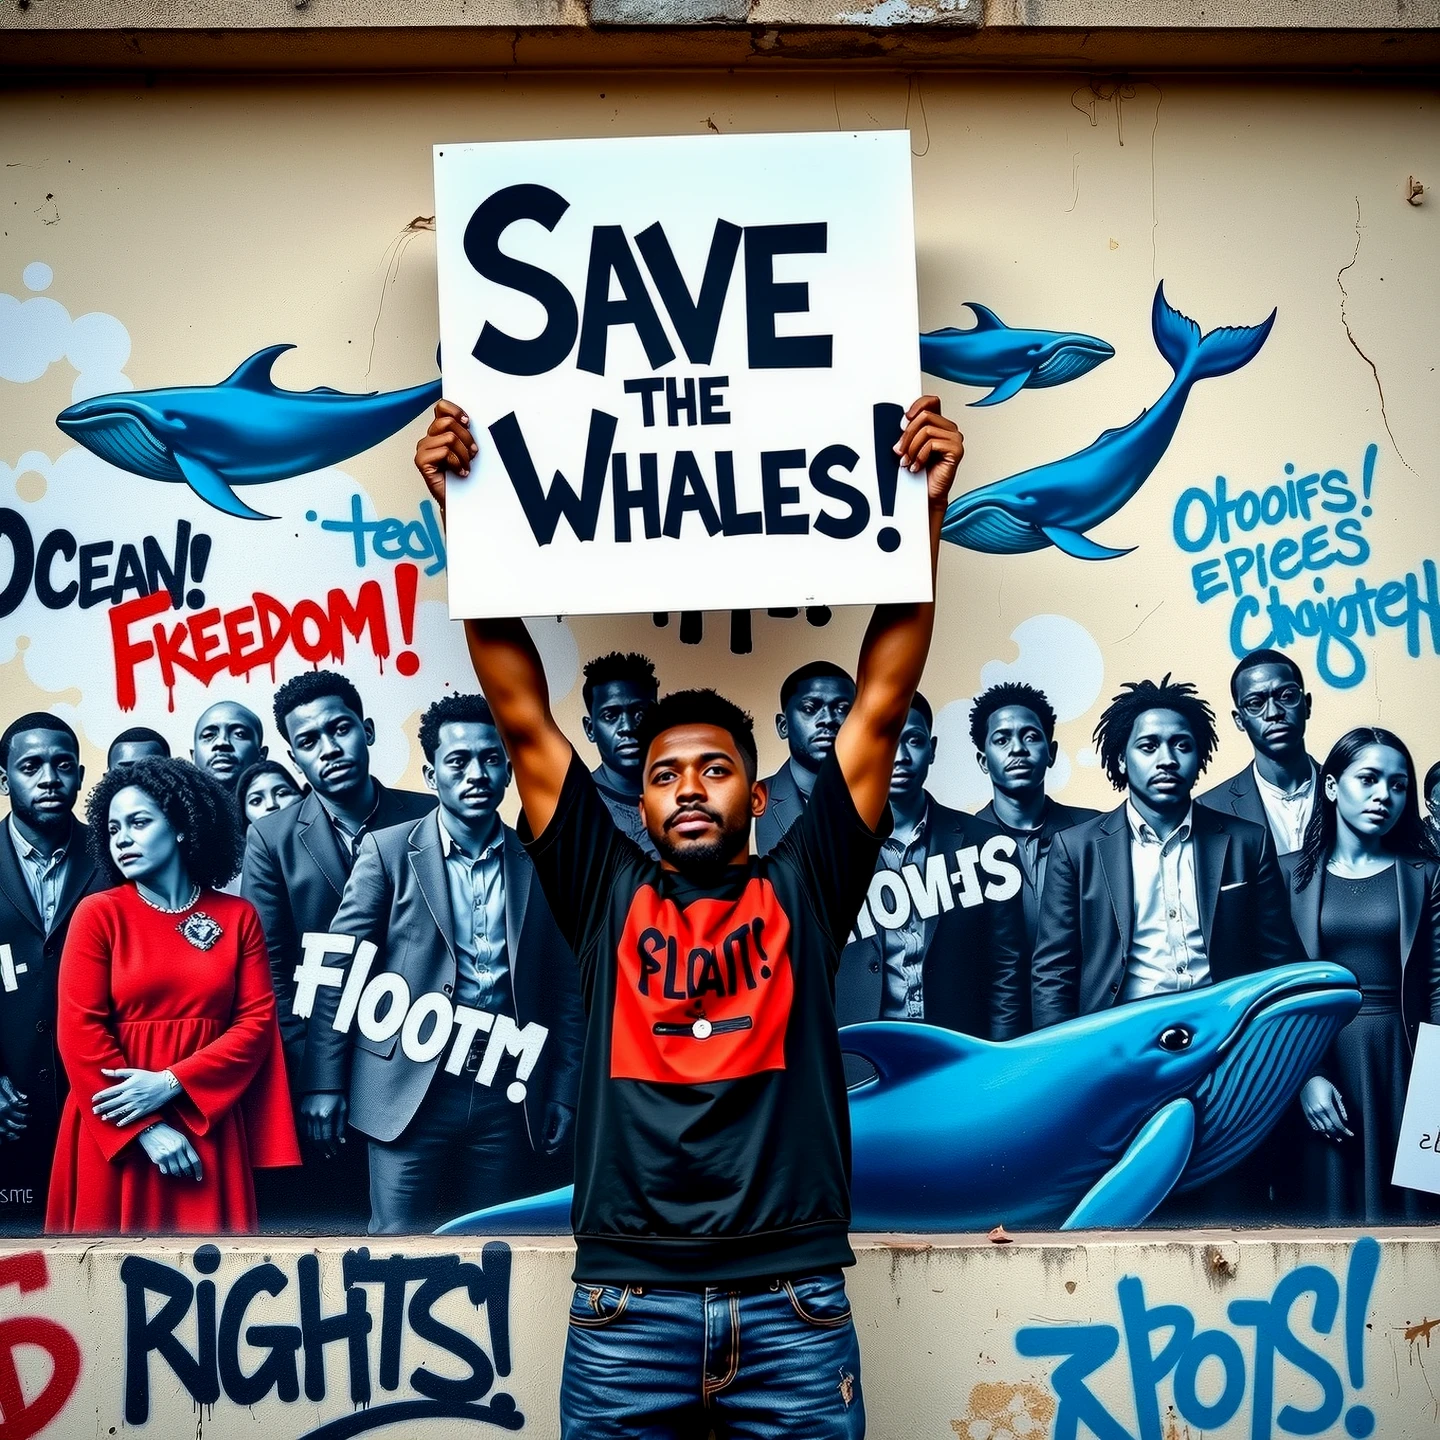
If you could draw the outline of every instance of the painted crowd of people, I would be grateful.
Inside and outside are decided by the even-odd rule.
[[[269,754],[264,721],[243,704],[221,699],[198,716],[186,760],[151,728],[118,734],[79,819],[84,773],[77,735],[55,714],[23,714],[0,735],[0,787],[10,803],[0,864],[0,1234],[283,1231],[421,1233],[462,1212],[569,1183],[585,1016],[579,972],[518,835],[498,815],[513,771],[484,697],[447,694],[419,722],[425,791],[389,789],[369,769],[375,727],[353,682],[323,669],[288,680],[274,694],[273,728],[294,769]],[[1059,804],[1044,789],[1057,755],[1055,710],[1040,689],[1019,682],[992,686],[970,708],[970,742],[993,795],[976,816],[940,804],[925,787],[938,750],[932,705],[916,694],[890,778],[891,828],[834,981],[837,1021],[921,1021],[993,1040],[1304,958],[1340,963],[1356,976],[1364,1001],[1262,1155],[1213,1195],[1208,1219],[1376,1223],[1437,1218],[1429,1197],[1389,1184],[1417,1025],[1440,1018],[1440,763],[1421,777],[1403,740],[1380,727],[1348,731],[1317,761],[1307,746],[1312,696],[1290,656],[1258,650],[1234,669],[1230,708],[1254,755],[1238,774],[1196,794],[1218,744],[1215,711],[1190,685],[1169,678],[1124,685],[1094,730],[1098,764],[1123,801],[1106,813]],[[643,721],[660,696],[655,665],[643,655],[613,653],[585,666],[583,733],[597,751],[596,790],[621,832],[655,855],[640,813]],[[788,758],[768,780],[754,843],[766,854],[804,812],[857,691],[845,669],[817,660],[786,677],[774,723]],[[299,1003],[310,944],[325,935],[345,938],[311,1004]],[[356,1013],[354,975],[389,977],[390,1010]],[[430,1032],[400,1028],[401,997],[435,997]],[[512,1035],[544,1035],[538,1052],[500,1046],[500,1016]],[[468,1017],[452,1047],[442,1017]]]

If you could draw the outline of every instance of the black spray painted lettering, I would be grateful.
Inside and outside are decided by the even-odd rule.
[[[704,462],[693,450],[678,450],[671,456],[662,504],[660,454],[651,451],[632,456],[612,452],[618,418],[595,408],[591,414],[579,493],[558,468],[547,491],[514,411],[488,427],[537,545],[552,544],[563,519],[576,539],[591,543],[596,537],[608,479],[611,491],[614,541],[625,544],[636,538],[632,512],[640,511],[645,539],[680,538],[691,513],[710,536],[819,533],[839,541],[864,533],[871,519],[871,503],[863,490],[840,476],[853,475],[861,456],[846,444],[831,444],[810,455],[801,448],[760,452],[758,459],[761,509],[742,509],[737,500],[735,455],[730,451],[716,451]],[[899,433],[900,406],[878,403],[874,408],[875,456],[882,515],[893,515],[899,474],[892,437]],[[831,501],[844,509],[810,508],[801,483],[787,476],[802,471],[817,502]],[[891,552],[901,543],[898,530],[886,525],[875,536],[880,549]],[[654,388],[626,383],[653,410]]]
[[[653,369],[665,365],[676,356],[622,227],[610,225],[593,226],[583,302],[580,306],[562,280],[540,267],[504,254],[499,243],[510,225],[529,219],[553,232],[569,209],[569,201],[548,187],[522,183],[495,192],[473,211],[462,242],[470,265],[485,279],[534,298],[546,312],[542,332],[527,340],[508,335],[487,321],[474,344],[474,357],[490,368],[519,377],[543,374],[563,363],[578,340],[577,368],[598,375],[605,373],[609,332],[615,326],[632,326]],[[834,342],[830,335],[778,335],[776,316],[805,313],[809,307],[808,283],[774,279],[776,256],[826,253],[829,238],[826,222],[741,227],[720,218],[713,233],[698,297],[692,297],[663,228],[658,222],[637,235],[636,243],[688,361],[702,365],[710,362],[742,237],[748,359],[750,369],[830,368]],[[610,299],[612,286],[619,287],[619,298]]]
[[[751,959],[752,942],[760,961],[759,974],[762,981],[770,978],[772,971],[762,942],[763,920],[757,918],[727,934],[717,951],[704,945],[690,948],[682,964],[677,937],[652,926],[641,932],[635,944],[639,965],[638,992],[650,996],[652,978],[663,976],[660,987],[664,998],[675,1000],[695,999],[710,993],[721,998],[738,994],[742,983],[751,992],[757,988],[756,972]]]
[[[343,1345],[350,1404],[366,1408],[310,1431],[308,1440],[336,1440],[392,1424],[442,1418],[477,1419],[510,1431],[525,1423],[511,1396],[500,1392],[481,1405],[497,1378],[511,1373],[511,1351],[508,1321],[511,1268],[510,1246],[498,1241],[485,1244],[479,1265],[454,1255],[373,1258],[367,1247],[346,1252],[343,1258],[344,1307],[328,1316],[323,1311],[318,1256],[302,1255],[295,1261],[299,1324],[246,1325],[247,1312],[258,1296],[280,1297],[289,1287],[289,1275],[269,1261],[246,1269],[231,1285],[221,1305],[214,1280],[193,1281],[179,1268],[137,1255],[126,1256],[120,1271],[126,1290],[125,1421],[131,1425],[145,1424],[151,1416],[151,1354],[165,1363],[196,1405],[215,1406],[223,1396],[235,1405],[250,1407],[273,1397],[286,1405],[300,1399],[302,1361],[304,1397],[312,1403],[326,1399],[326,1349]],[[418,1363],[403,1381],[418,1398],[373,1406],[369,1339],[375,1328],[366,1286],[381,1287],[377,1379],[382,1392],[401,1390],[401,1356],[407,1328],[413,1340],[449,1357],[445,1369],[465,1368],[458,1378]],[[433,1312],[444,1297],[463,1288],[472,1306],[485,1309],[492,1356],[470,1335],[438,1319]],[[203,1276],[214,1275],[222,1262],[217,1246],[201,1245],[194,1254],[194,1268]],[[193,1355],[176,1333],[194,1310],[196,1349]],[[265,1353],[258,1366],[241,1349],[245,1346]],[[153,1315],[147,1314],[154,1295],[164,1299]]]
[[[16,611],[32,591],[45,609],[62,610],[78,603],[80,609],[121,603],[128,595],[145,596],[167,589],[175,608],[201,609],[205,602],[204,590],[197,588],[205,574],[211,556],[212,542],[209,534],[193,534],[190,521],[178,520],[173,546],[167,551],[156,536],[148,535],[138,542],[117,543],[113,538],[81,544],[74,533],[62,527],[50,531],[37,542],[24,515],[13,509],[0,507],[0,542],[6,542],[10,561],[8,577],[0,591],[0,619]]]

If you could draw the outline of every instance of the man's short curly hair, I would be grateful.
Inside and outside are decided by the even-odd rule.
[[[1005,682],[992,686],[973,700],[969,718],[969,732],[976,751],[984,752],[991,717],[997,711],[1008,706],[1022,707],[1031,711],[1039,721],[1044,732],[1047,743],[1053,742],[1057,718],[1052,706],[1044,692],[1035,687],[1022,682]]]
[[[628,683],[643,691],[658,695],[658,681],[653,661],[641,653],[614,651],[594,658],[587,662],[583,670],[582,700],[587,714],[592,712],[594,693],[599,686],[619,682]]]
[[[87,808],[91,852],[98,866],[118,885],[127,881],[112,855],[108,831],[111,804],[119,791],[133,786],[152,798],[176,833],[185,837],[178,845],[191,882],[213,890],[231,881],[240,866],[240,843],[232,796],[220,783],[184,759],[152,757],[106,773],[90,793]]]
[[[439,742],[439,731],[444,724],[463,722],[479,723],[494,727],[496,723],[489,704],[482,694],[448,694],[432,703],[422,715],[418,736],[426,762],[433,763]]]
[[[649,709],[639,727],[636,737],[642,755],[647,761],[651,744],[668,729],[694,724],[710,725],[728,732],[734,741],[752,782],[758,769],[758,753],[755,739],[753,717],[733,702],[709,688],[683,690],[667,694]]]
[[[1201,773],[1205,770],[1218,745],[1213,709],[1189,682],[1173,682],[1168,672],[1158,684],[1152,681],[1126,682],[1102,714],[1093,734],[1103,770],[1117,791],[1125,790],[1127,783],[1123,762],[1135,722],[1143,713],[1153,710],[1167,710],[1180,714],[1189,724],[1195,739]]]
[[[360,719],[365,719],[364,705],[356,688],[348,678],[339,672],[322,670],[300,673],[286,681],[276,690],[273,700],[273,714],[279,734],[288,741],[289,737],[286,722],[287,716],[300,706],[324,697],[335,696]]]

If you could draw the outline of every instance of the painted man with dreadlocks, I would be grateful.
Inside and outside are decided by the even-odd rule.
[[[1166,677],[1158,683],[1147,680],[1126,684],[1103,713],[1094,736],[1103,769],[1125,800],[1118,808],[1056,835],[1051,848],[1032,964],[1032,1017],[1036,1029],[1117,1005],[1174,993],[1302,959],[1273,842],[1266,826],[1191,804],[1195,783],[1216,750],[1213,710],[1190,685]]]

